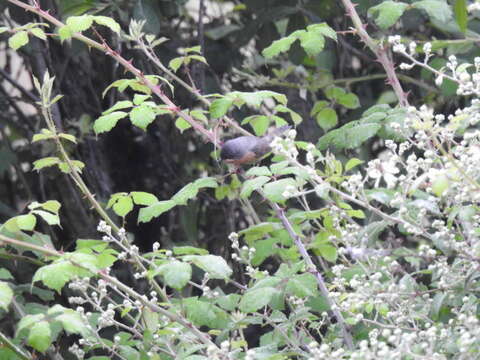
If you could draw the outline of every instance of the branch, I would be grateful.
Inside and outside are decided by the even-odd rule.
[[[77,263],[75,263],[70,260],[71,263],[76,266],[89,271],[100,277],[109,283],[111,287],[120,289],[133,298],[139,301],[143,306],[147,307],[153,311],[165,316],[171,320],[180,324],[195,335],[201,342],[208,346],[213,346],[217,347],[209,338],[208,336],[203,333],[191,323],[179,315],[170,312],[157,305],[158,304],[148,301],[146,298],[124,284],[116,278],[106,274],[105,272],[100,270],[95,272],[88,268],[88,269]],[[0,233],[0,244],[4,243],[40,252],[48,256],[62,257],[62,254],[54,249],[32,244],[5,236]]]
[[[349,0],[341,0],[345,8],[347,15],[351,17],[354,26],[357,34],[376,56],[378,61],[381,63],[384,68],[387,75],[388,82],[392,87],[396,95],[401,106],[405,107],[409,105],[407,96],[400,83],[396,74],[393,62],[386,48],[381,45],[378,45],[370,36],[366,31],[362,22],[355,8],[355,5]]]
[[[74,33],[72,37],[84,43],[90,47],[98,50],[111,57],[119,63],[129,72],[139,79],[159,98],[166,104],[171,111],[189,123],[196,131],[200,133],[210,142],[218,146],[218,141],[213,132],[206,129],[192,117],[183,111],[167,96],[163,92],[159,86],[154,84],[147,79],[142,71],[135,67],[132,62],[125,59],[120,54],[109,47],[106,43],[102,44],[87,37],[79,33]],[[66,25],[51,15],[46,11],[42,10],[39,6],[31,6],[18,0],[6,0],[9,2],[26,10],[34,13],[58,27],[62,27]]]
[[[300,236],[297,235],[290,222],[286,216],[284,210],[277,204],[271,201],[271,206],[274,210],[292,239],[293,239],[297,247],[307,266],[307,271],[311,273],[315,276],[321,293],[324,298],[331,309],[341,329],[344,341],[350,350],[354,349],[352,337],[347,328],[347,326],[343,317],[337,306],[331,298],[323,277],[317,269],[306,249],[301,240]]]

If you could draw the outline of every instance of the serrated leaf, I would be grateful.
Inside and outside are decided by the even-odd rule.
[[[131,120],[132,124],[146,131],[147,126],[155,120],[156,114],[153,108],[149,106],[145,105],[141,105],[132,109],[129,115]]]
[[[52,343],[51,331],[49,323],[46,321],[40,321],[33,324],[30,329],[27,341],[28,345],[32,347],[38,351],[43,353],[49,348]]]
[[[203,270],[209,274],[210,278],[215,279],[228,279],[232,274],[232,269],[228,265],[226,261],[222,257],[214,255],[189,255],[184,257],[184,261],[192,262],[195,265]]]
[[[134,95],[133,104],[139,106],[140,105],[144,102],[150,98],[151,98],[151,95],[140,94],[136,94]]]
[[[261,115],[259,116],[253,116],[249,121],[249,123],[252,127],[255,133],[255,135],[260,136],[264,135],[268,128],[270,121],[270,119],[266,116]]]
[[[132,102],[128,100],[123,100],[125,101],[119,101],[115,103],[112,107],[102,113],[102,115],[107,115],[117,110],[119,110],[132,107],[133,105],[133,103]]]
[[[155,195],[145,192],[130,192],[130,194],[135,204],[140,205],[148,206],[158,201],[157,197]]]
[[[350,149],[358,147],[364,142],[370,138],[376,135],[381,128],[381,125],[373,123],[361,124],[357,122],[351,122],[351,123],[331,131],[320,138],[317,144],[318,150],[324,150],[330,146],[334,146],[338,149]]]
[[[233,104],[233,100],[228,98],[221,98],[213,101],[210,106],[209,111],[212,119],[216,119],[221,117],[224,116],[232,105]]]
[[[288,280],[286,287],[286,292],[295,295],[296,297],[303,298],[310,296],[314,296],[318,295],[318,287],[316,279],[313,275],[308,273],[303,273],[305,274],[295,275]]]
[[[76,138],[74,135],[63,133],[58,134],[59,137],[68,141],[72,142],[76,144],[77,143]]]
[[[67,18],[66,23],[66,24],[69,28],[71,32],[81,32],[86,30],[90,28],[93,23],[93,19],[94,17],[90,15],[83,15],[79,16],[71,16]]]
[[[323,50],[325,43],[325,39],[323,35],[319,33],[310,31],[300,32],[299,36],[300,44],[305,51],[309,56],[313,56],[317,54]]]
[[[46,211],[40,210],[34,210],[31,212],[39,216],[50,225],[60,225],[60,221],[59,216]]]
[[[443,0],[421,0],[423,1],[418,1],[412,4],[412,7],[421,9],[425,11],[429,16],[431,18],[439,21],[445,23],[452,18],[452,11],[449,5]]]
[[[358,98],[355,94],[351,93],[348,93],[338,98],[337,101],[340,104],[349,109],[355,109],[359,107],[360,103]]]
[[[296,183],[295,179],[290,177],[291,178],[286,178],[274,181],[267,184],[263,187],[264,195],[270,200],[274,202],[280,202],[285,200],[284,193],[287,187],[291,187],[296,188]]]
[[[0,308],[4,309],[7,313],[9,305],[11,302],[13,298],[13,292],[7,282],[0,281]]]
[[[348,171],[359,165],[363,163],[364,161],[361,160],[356,158],[352,158],[346,163],[345,167],[345,171]]]
[[[248,170],[245,174],[245,176],[249,177],[252,176],[272,176],[272,174],[270,170],[265,166],[261,166],[263,167],[253,167]]]
[[[58,33],[60,37],[61,42],[62,42],[71,38],[72,38],[73,34],[72,30],[68,26],[64,25],[66,26],[63,26],[58,29]]]
[[[172,69],[175,72],[180,68],[183,63],[184,59],[184,57],[178,57],[171,60],[170,61],[168,65],[168,67]]]
[[[31,33],[38,38],[43,39],[41,40],[46,40],[47,38],[46,34],[45,33],[42,28],[36,27],[31,29],[30,28],[30,33]]]
[[[181,133],[186,130],[192,127],[193,126],[184,119],[180,117],[175,121],[175,126],[179,129]]]
[[[369,9],[369,14],[373,14],[376,15],[375,22],[381,29],[386,29],[394,25],[396,22],[402,15],[407,8],[408,4],[400,2],[388,1],[384,1],[378,5],[373,7]]]
[[[296,39],[297,38],[288,36],[281,39],[275,41],[269,46],[263,50],[262,49],[262,54],[265,58],[269,59],[274,57],[278,55],[283,52],[285,52],[289,50],[292,44]]]
[[[159,266],[155,269],[151,275],[153,277],[157,275],[162,275],[167,285],[175,289],[180,290],[190,281],[192,274],[192,269],[190,264],[176,260],[173,260]]]
[[[313,107],[310,112],[310,115],[313,116],[319,112],[321,110],[327,106],[328,106],[328,102],[324,100],[320,100],[322,101],[316,101]]]
[[[116,111],[105,115],[103,115],[96,120],[95,119],[94,125],[93,127],[96,134],[100,134],[101,133],[110,131],[117,123],[119,120],[127,116],[128,114],[129,113],[118,111]]]
[[[272,287],[263,287],[247,291],[243,296],[239,304],[239,309],[243,312],[247,313],[254,312],[266,306],[279,291]]]
[[[188,201],[189,200],[195,197],[198,193],[198,187],[193,183],[189,183],[177,192],[171,199],[173,201],[178,205],[186,205]]]
[[[316,118],[317,124],[326,132],[337,125],[338,123],[338,118],[337,114],[335,110],[331,108],[324,108],[317,113]]]
[[[33,169],[39,171],[37,170],[41,170],[43,168],[52,166],[57,164],[60,163],[60,159],[56,157],[47,157],[34,161],[33,163],[34,167]]]
[[[115,213],[119,216],[124,217],[130,212],[133,210],[133,202],[130,196],[123,196],[125,197],[120,197],[113,205],[113,209]]]
[[[19,31],[9,38],[8,43],[11,48],[15,50],[17,50],[23,46],[27,44],[28,44],[29,40],[27,31]]]
[[[157,217],[174,207],[176,205],[175,201],[171,200],[163,200],[165,201],[160,201],[141,209],[140,209],[138,217],[138,223],[147,222],[151,221],[155,217]]]
[[[98,24],[101,25],[108,27],[109,29],[118,34],[118,32],[119,34],[121,29],[119,23],[118,23],[113,19],[109,17],[105,16],[94,16],[93,20]]]
[[[241,190],[240,197],[242,198],[246,198],[250,196],[253,191],[258,189],[261,187],[270,180],[270,178],[266,176],[260,176],[253,179],[250,179],[244,182]]]

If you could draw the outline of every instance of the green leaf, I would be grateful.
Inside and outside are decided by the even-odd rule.
[[[382,29],[386,29],[394,25],[396,22],[402,15],[407,8],[408,4],[400,2],[388,1],[384,1],[378,5],[373,7],[368,10],[369,14],[377,15],[375,19],[375,23]]]
[[[262,51],[262,55],[266,58],[269,59],[274,57],[278,55],[283,52],[285,52],[289,50],[292,44],[296,39],[295,37],[288,36],[281,39],[275,41],[269,46]]]
[[[107,115],[117,110],[119,110],[132,107],[133,105],[132,101],[126,100],[122,101],[119,101],[115,103],[112,107],[102,113],[102,115]]]
[[[4,309],[7,313],[8,312],[8,308],[13,298],[13,292],[12,290],[6,282],[0,281],[0,308]]]
[[[243,312],[247,313],[254,312],[266,306],[272,299],[274,295],[278,294],[278,290],[273,287],[263,287],[249,290],[243,295],[239,305],[239,309]]]
[[[94,17],[90,15],[83,15],[79,16],[71,16],[67,18],[66,23],[66,24],[69,28],[71,32],[81,32],[86,30],[92,26]]]
[[[195,197],[198,193],[199,188],[193,183],[190,183],[185,186],[176,193],[171,199],[171,200],[175,202],[176,205],[186,205],[188,201],[189,200]]]
[[[240,195],[241,198],[246,198],[250,196],[253,191],[258,189],[261,187],[270,180],[270,178],[266,176],[260,176],[255,178],[247,180],[243,184]]]
[[[186,130],[192,127],[193,126],[184,119],[180,117],[175,121],[175,126],[179,129],[181,133]]]
[[[358,98],[355,94],[351,93],[348,93],[338,98],[337,101],[340,104],[349,109],[355,109],[359,107],[360,103]]]
[[[71,31],[70,27],[65,25],[66,26],[63,26],[58,29],[58,33],[60,37],[61,42],[62,42],[71,38],[72,38],[73,34],[72,29]]]
[[[170,61],[168,65],[168,67],[172,69],[175,72],[180,68],[183,63],[184,59],[184,57],[178,57],[171,60]]]
[[[196,187],[201,188],[214,188],[218,187],[218,185],[217,180],[213,177],[204,177],[202,178],[196,179],[194,183]]]
[[[140,205],[148,206],[153,204],[158,201],[157,197],[155,195],[145,192],[131,192],[130,194],[135,204]]]
[[[72,263],[78,264],[93,271],[98,270],[97,263],[97,256],[88,254],[76,253],[66,253],[63,257],[58,259],[53,263],[39,268],[34,275],[32,282],[42,281],[44,285],[59,292],[67,282],[76,277],[88,277],[92,276],[92,272],[89,271]]]
[[[9,231],[14,232],[18,232],[22,230],[25,231],[33,231],[35,227],[36,223],[36,218],[34,215],[30,214],[25,214],[27,215],[20,215],[12,218],[6,221],[3,226]]]
[[[41,170],[43,168],[52,166],[57,164],[60,163],[60,159],[56,157],[47,157],[40,159],[33,162],[34,167],[33,169],[39,171],[37,170]]]
[[[187,285],[191,278],[192,274],[192,269],[190,264],[176,260],[172,260],[155,268],[151,276],[162,275],[167,285],[175,289],[180,290]]]
[[[280,202],[285,200],[285,197],[283,195],[287,187],[292,187],[296,189],[297,188],[295,179],[290,177],[289,178],[285,178],[275,181],[271,182],[267,184],[263,187],[264,195],[270,200],[274,202]]]
[[[114,32],[118,34],[118,32],[119,34],[121,29],[119,23],[118,23],[113,19],[109,17],[103,16],[94,16],[93,19],[97,24],[105,26],[109,28]]]
[[[245,174],[245,176],[249,177],[254,176],[272,176],[272,174],[270,170],[265,166],[261,166],[263,167],[253,167],[248,170]]]
[[[46,41],[47,37],[45,33],[42,28],[36,27],[31,29],[30,28],[30,33],[39,38]]]
[[[174,207],[176,205],[175,201],[171,200],[166,200],[164,201],[160,201],[150,205],[147,207],[140,209],[138,217],[138,223],[147,222],[151,221],[152,218],[157,217]]]
[[[334,246],[327,244],[320,244],[316,246],[315,247],[315,248],[323,258],[330,262],[335,263],[337,259],[338,255],[337,250]]]
[[[127,214],[133,210],[133,202],[131,197],[129,196],[123,196],[125,197],[120,197],[115,203],[112,208],[117,215],[121,217],[125,217]]]
[[[9,38],[8,43],[11,48],[15,50],[17,50],[23,46],[27,44],[28,44],[29,40],[27,31],[19,31]]]
[[[467,30],[468,20],[467,1],[465,0],[455,0],[454,9],[455,19],[460,29],[464,34]]]
[[[443,0],[422,0],[412,4],[412,7],[421,9],[425,11],[429,16],[431,18],[439,21],[445,23],[452,18],[452,11],[449,5]]]
[[[267,116],[263,116],[261,115],[259,116],[253,116],[249,123],[252,127],[254,131],[257,136],[261,136],[264,135],[268,128],[270,121],[270,120]]]
[[[125,112],[120,111],[116,111],[105,115],[103,115],[96,120],[93,127],[96,134],[100,134],[101,133],[110,131],[117,123],[119,120],[129,115]]]
[[[296,275],[290,278],[287,283],[286,288],[287,293],[292,294],[300,298],[304,298],[310,296],[314,296],[318,295],[317,284],[316,278],[311,274],[305,273],[300,275]]]
[[[212,119],[216,119],[221,117],[224,116],[232,105],[233,104],[233,100],[228,98],[221,98],[213,101],[210,106],[209,111],[212,118]]]
[[[338,129],[333,130],[321,137],[317,144],[318,150],[325,150],[330,146],[334,146],[338,149],[350,149],[358,147],[364,142],[370,138],[376,135],[382,126],[379,124],[371,123],[362,124],[356,121],[347,124]]]
[[[315,102],[315,103],[313,107],[310,112],[310,115],[313,116],[319,112],[321,110],[327,106],[328,106],[328,102],[323,100]]]
[[[34,134],[32,138],[32,143],[35,142],[50,139],[54,138],[54,134],[49,130],[47,129],[41,129],[40,133]]]
[[[0,270],[0,279],[3,280],[8,280],[13,279],[13,277],[9,270],[2,268]],[[1,295],[0,298],[1,300]]]
[[[300,44],[305,51],[309,56],[313,56],[317,54],[323,50],[325,44],[325,40],[324,36],[316,32],[307,31],[305,32],[301,32],[299,35]]]
[[[153,108],[147,105],[141,105],[132,109],[129,115],[131,120],[132,124],[146,131],[147,126],[155,120],[156,114]]]
[[[52,343],[51,331],[49,323],[44,320],[35,323],[31,326],[28,337],[27,344],[32,347],[38,351],[43,353],[49,348]]]
[[[80,314],[76,311],[72,309],[68,309],[58,304],[49,309],[48,314],[53,314],[61,312],[61,314],[55,317],[55,320],[60,321],[63,327],[67,332],[87,336],[89,332],[88,328],[88,324],[83,320]]]
[[[346,163],[345,167],[345,171],[351,170],[353,168],[363,163],[364,161],[361,160],[356,158],[352,158]]]
[[[185,256],[183,260],[191,262],[195,265],[203,270],[209,274],[210,278],[215,279],[228,279],[232,273],[232,269],[228,265],[226,261],[222,257],[213,255],[188,255],[190,256]]]
[[[194,255],[192,254],[204,255],[209,254],[207,250],[191,246],[181,246],[177,247],[173,247],[173,253],[176,255]]]
[[[77,142],[76,137],[74,135],[63,133],[61,133],[57,135],[59,136],[59,137],[66,140],[76,144]]]
[[[316,116],[316,120],[319,126],[326,132],[337,125],[338,123],[338,118],[337,114],[335,110],[331,108],[324,108],[318,112]]]
[[[60,225],[60,221],[59,216],[46,211],[38,210],[34,210],[31,212],[39,216],[50,225]]]
[[[151,98],[151,95],[140,94],[136,94],[134,95],[133,104],[139,106],[140,105],[144,102],[150,98]]]

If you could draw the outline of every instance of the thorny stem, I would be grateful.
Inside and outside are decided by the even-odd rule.
[[[183,326],[194,335],[203,343],[208,346],[216,346],[209,338],[209,337],[196,328],[193,324],[189,322],[182,317],[166,310],[156,304],[151,302],[145,297],[141,295],[114,277],[107,274],[103,271],[96,271],[95,274],[109,283],[112,288],[117,288],[128,294],[128,295],[137,300],[144,306],[162,315],[167,317],[171,320],[180,324]],[[48,256],[62,257],[62,254],[54,249],[48,248],[11,238],[0,234],[0,242],[6,243],[12,245],[21,247],[40,252]],[[70,260],[72,264],[83,269],[93,272],[90,268],[85,268],[81,265]]]
[[[72,37],[84,43],[90,47],[94,48],[113,58],[127,70],[139,79],[158,97],[164,102],[171,111],[189,123],[196,131],[200,133],[209,141],[216,145],[217,145],[218,141],[212,131],[206,129],[192,117],[183,111],[167,96],[163,92],[159,86],[154,84],[146,78],[144,73],[134,66],[132,62],[125,59],[120,54],[109,47],[106,43],[102,44],[87,37],[79,33],[74,33]],[[9,2],[26,10],[34,13],[45,19],[58,27],[62,27],[66,25],[42,9],[38,6],[31,6],[18,0],[6,0]]]
[[[394,65],[386,48],[382,45],[378,45],[370,36],[365,29],[363,24],[355,8],[355,5],[349,0],[341,0],[344,6],[347,14],[351,19],[355,28],[356,32],[361,39],[370,49],[376,55],[377,59],[383,66],[387,75],[388,82],[392,87],[396,95],[401,106],[404,107],[408,106],[407,94],[404,91],[395,72]]]
[[[284,211],[277,203],[271,202],[271,206],[274,210],[292,239],[294,240],[295,244],[305,262],[307,267],[307,271],[311,272],[315,277],[321,293],[327,302],[337,322],[341,329],[344,341],[351,351],[354,347],[352,337],[347,328],[347,326],[343,317],[337,306],[331,298],[323,277],[317,269],[303,243],[299,235],[297,235],[286,215]]]

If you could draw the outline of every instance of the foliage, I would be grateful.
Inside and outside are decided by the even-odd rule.
[[[343,0],[338,9],[333,1],[271,2],[246,1],[238,5],[222,1],[202,1],[210,15],[201,18],[181,1],[138,1],[125,11],[119,2],[71,1],[57,0],[58,12],[14,0],[6,0],[0,32],[9,56],[16,56],[32,75],[33,88],[20,81],[8,65],[1,72],[0,90],[6,95],[0,122],[0,172],[6,184],[0,184],[0,256],[0,359],[25,359],[57,357],[87,359],[430,359],[474,359],[480,345],[479,307],[480,165],[479,137],[480,57],[474,45],[480,5],[460,0],[383,1],[379,2]],[[222,139],[240,133],[265,137],[274,156],[228,174],[218,161]],[[293,127],[278,137],[270,129],[287,124]],[[353,31],[343,20],[348,13]],[[27,113],[24,102],[36,105]],[[209,13],[217,6],[223,15]]]

